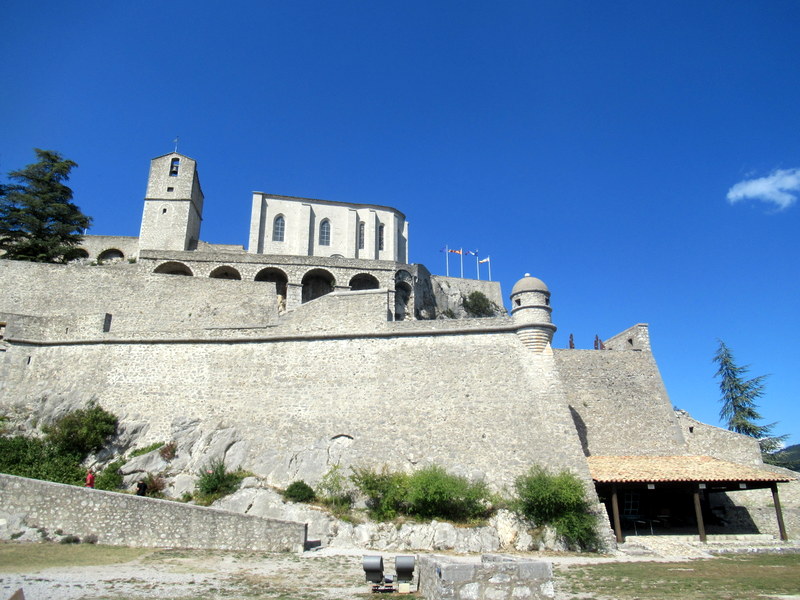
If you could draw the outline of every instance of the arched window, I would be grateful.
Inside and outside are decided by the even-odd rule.
[[[177,176],[179,171],[180,163],[180,159],[178,158],[174,158],[171,160],[169,176]]]
[[[378,250],[380,251],[384,250],[384,242],[385,238],[384,233],[384,225],[380,223],[378,230]]]
[[[283,216],[279,214],[274,221],[273,228],[272,241],[282,242],[284,241],[285,227],[285,221]]]
[[[326,219],[322,221],[320,225],[319,236],[319,246],[330,246],[330,221]]]
[[[365,222],[359,222],[358,229],[357,241],[357,245],[358,249],[364,249],[365,245]]]

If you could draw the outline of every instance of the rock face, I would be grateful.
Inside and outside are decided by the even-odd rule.
[[[308,539],[323,546],[340,547],[353,547],[385,551],[425,550],[430,551],[451,551],[463,553],[477,553],[498,551],[567,550],[566,546],[550,527],[531,530],[527,524],[508,511],[502,509],[489,521],[488,525],[480,527],[458,527],[446,522],[433,521],[429,523],[405,523],[401,524],[368,522],[355,524],[336,519],[324,510],[304,504],[285,501],[275,490],[262,486],[256,478],[246,478],[237,492],[216,502],[213,507],[265,517],[304,522],[308,524]]]

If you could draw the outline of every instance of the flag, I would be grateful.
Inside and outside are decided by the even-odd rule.
[[[440,252],[444,252],[448,250],[447,246],[440,248]]]
[[[487,258],[480,260],[479,259],[479,263],[483,263],[490,262],[490,257],[487,257]]]
[[[477,250],[475,251],[465,251],[464,253],[467,255],[477,256],[478,255],[478,251]]]
[[[452,253],[459,254],[459,255],[463,254],[462,251],[463,250],[450,249],[449,252]]]

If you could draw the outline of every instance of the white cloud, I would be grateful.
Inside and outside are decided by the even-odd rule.
[[[774,205],[777,210],[783,210],[795,203],[800,192],[800,168],[794,169],[781,169],[773,171],[770,175],[761,178],[744,180],[731,187],[727,194],[727,200],[732,204],[745,200],[757,200]]]

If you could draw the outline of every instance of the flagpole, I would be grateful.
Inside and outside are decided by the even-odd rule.
[[[489,260],[488,265],[489,282],[490,281],[492,281],[491,272],[491,260]]]
[[[447,244],[446,244],[445,248],[446,264],[446,276],[450,277],[449,276],[449,248]]]
[[[480,275],[478,257],[478,251],[475,252],[476,263],[476,267],[477,279],[480,280]]]
[[[460,277],[462,278],[464,277],[463,270],[463,246],[460,250]]]

